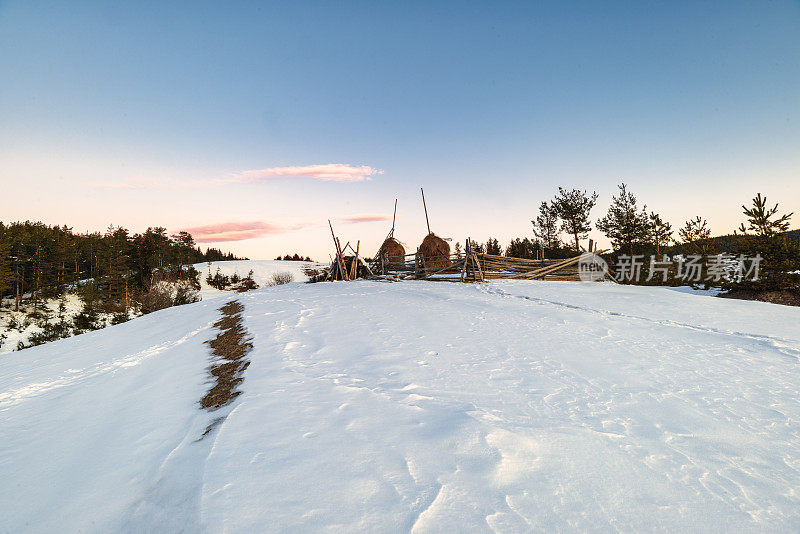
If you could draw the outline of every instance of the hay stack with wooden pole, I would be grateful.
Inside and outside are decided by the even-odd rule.
[[[394,265],[400,265],[404,264],[405,258],[405,249],[401,243],[396,239],[392,237],[387,237],[379,249],[379,253],[387,264]]]
[[[402,265],[405,261],[405,248],[398,240],[393,237],[395,227],[397,200],[396,198],[394,207],[393,224],[391,230],[387,237],[382,244],[378,252],[378,256],[383,260],[384,264],[395,265]]]
[[[418,250],[423,270],[427,272],[439,271],[450,266],[450,245],[445,240],[431,232],[423,189],[421,187],[421,191],[428,232]]]
[[[419,248],[419,253],[422,260],[422,266],[425,272],[431,272],[440,270],[450,266],[450,246],[445,240],[431,232],[424,239]]]

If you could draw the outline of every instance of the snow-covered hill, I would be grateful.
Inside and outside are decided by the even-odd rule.
[[[236,274],[242,277],[248,276],[249,272],[253,272],[253,280],[261,287],[265,287],[271,284],[273,275],[277,273],[288,273],[292,275],[294,282],[308,281],[307,269],[323,269],[325,265],[313,262],[274,260],[240,260],[238,261],[230,261],[203,263],[195,264],[194,267],[200,272],[201,294],[203,299],[213,298],[234,293],[230,291],[221,291],[212,287],[207,283],[206,278],[209,274],[213,275],[219,270],[220,275],[231,276]]]
[[[596,284],[509,281],[478,285],[419,282],[289,284],[163,310],[128,323],[4,356],[0,367],[0,531],[170,532],[357,531],[377,532],[484,531],[796,531],[800,529],[800,309],[687,294],[667,289]],[[208,345],[222,304],[235,298],[244,305],[244,322],[253,343],[239,398],[216,412],[201,411],[199,401],[210,386]]]
[[[33,337],[43,331],[42,325],[46,322],[54,325],[62,322],[67,325],[62,332],[64,338],[75,334],[73,324],[74,318],[83,310],[83,303],[77,292],[65,293],[62,298],[43,299],[39,304],[40,318],[31,317],[32,306],[29,304],[19,311],[13,311],[12,307],[13,299],[0,300],[0,355],[18,350],[19,345],[25,346],[30,345]],[[264,287],[273,284],[272,275],[279,273],[288,273],[296,283],[309,280],[308,270],[321,269],[326,266],[313,262],[307,262],[272,260],[240,260],[194,264],[194,266],[201,274],[199,280],[201,286],[199,294],[200,300],[227,296],[237,293],[233,290],[219,290],[209,285],[206,280],[208,273],[215,274],[218,270],[221,275],[231,276],[237,274],[241,277],[248,276],[249,272],[253,271],[253,278],[259,286]],[[113,313],[105,313],[99,312],[96,326],[102,328],[112,323]],[[140,316],[141,310],[134,305],[129,311],[129,317],[134,318]]]

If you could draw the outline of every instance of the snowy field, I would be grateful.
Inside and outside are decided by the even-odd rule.
[[[220,274],[230,276],[237,274],[241,277],[248,276],[249,271],[253,270],[253,279],[262,288],[270,285],[272,275],[278,273],[288,273],[292,275],[294,281],[308,281],[306,269],[321,269],[328,266],[313,262],[274,260],[241,260],[239,261],[227,261],[195,264],[194,267],[200,272],[201,294],[202,299],[205,300],[235,293],[234,291],[221,291],[208,285],[206,278],[209,274],[214,275],[219,270]]]
[[[800,530],[800,309],[757,302],[722,299],[659,288],[561,282],[505,282],[477,285],[419,282],[289,284],[163,310],[120,325],[4,356],[0,367],[0,532],[246,532],[291,531],[433,532],[624,531],[784,532]],[[208,388],[209,341],[220,304],[236,297],[244,306],[245,323],[254,345],[238,399],[216,413],[200,410],[198,402]]]

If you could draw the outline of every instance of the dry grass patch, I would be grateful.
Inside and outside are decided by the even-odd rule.
[[[242,314],[244,307],[237,301],[232,301],[219,308],[222,316],[214,325],[220,332],[214,339],[207,341],[212,350],[212,354],[215,359],[209,369],[214,384],[205,396],[199,401],[202,407],[208,409],[216,409],[228,404],[241,393],[236,388],[244,379],[244,372],[251,363],[245,357],[253,347],[247,331],[243,325]]]

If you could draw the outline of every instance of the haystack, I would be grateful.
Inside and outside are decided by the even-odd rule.
[[[451,264],[449,257],[450,253],[450,246],[445,240],[437,236],[431,232],[424,239],[419,249],[422,260],[424,270],[428,272],[434,272],[449,267]]]
[[[387,237],[379,249],[379,256],[384,256],[384,261],[390,264],[403,264],[405,261],[405,250],[403,246],[399,241],[392,237]]]

